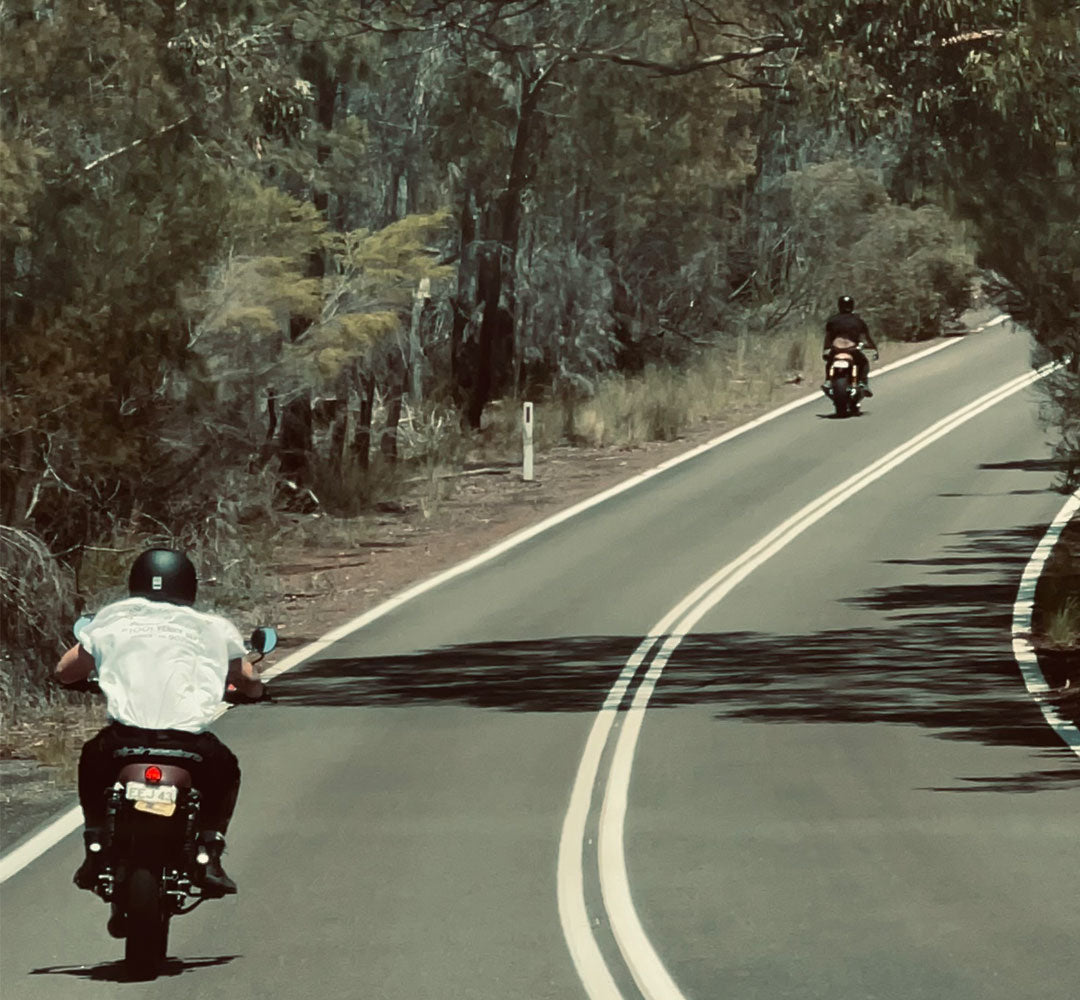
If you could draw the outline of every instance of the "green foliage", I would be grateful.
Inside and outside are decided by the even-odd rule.
[[[802,314],[824,316],[832,311],[838,294],[853,294],[874,335],[909,341],[940,334],[968,306],[975,264],[958,228],[941,209],[929,205],[916,209],[892,203],[880,179],[871,171],[839,160],[788,173],[762,195],[766,222],[761,241],[777,250],[764,271],[772,283],[759,291],[769,297],[792,296]]]
[[[420,281],[436,282],[450,278],[454,272],[451,267],[437,263],[438,245],[446,235],[450,222],[450,213],[442,211],[430,214],[409,216],[374,232],[362,230],[346,235],[340,252],[343,272],[353,284],[352,295],[396,305],[399,309],[411,308],[411,300]]]
[[[342,377],[354,372],[357,365],[370,365],[373,353],[382,348],[405,327],[420,282],[435,286],[452,275],[453,269],[437,262],[437,243],[448,228],[449,216],[444,211],[421,216],[409,216],[378,231],[360,230],[341,234],[332,246],[333,273],[322,281],[322,306],[320,318],[286,348],[285,365],[287,378],[299,378],[301,383],[329,390],[337,386]]]
[[[866,299],[864,316],[879,336],[900,340],[915,340],[937,336],[949,329],[971,302],[971,290],[975,272],[972,256],[962,242],[957,229],[940,209],[928,205],[915,210],[902,206],[890,205],[875,212],[868,233],[852,247],[846,287],[859,290],[858,294]]]

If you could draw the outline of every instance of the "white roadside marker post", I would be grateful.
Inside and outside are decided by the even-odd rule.
[[[534,478],[533,457],[533,403],[525,401],[523,415],[523,480],[532,482]]]

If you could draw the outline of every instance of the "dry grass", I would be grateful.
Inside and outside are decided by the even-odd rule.
[[[1045,566],[1037,588],[1033,624],[1035,632],[1045,643],[1058,649],[1073,649],[1080,652],[1080,518],[1074,518],[1065,528]],[[1080,684],[1080,675],[1073,681]]]
[[[689,367],[649,366],[641,375],[630,377],[614,374],[601,379],[591,394],[534,401],[534,450],[539,454],[565,443],[594,447],[637,447],[650,442],[675,440],[691,427],[711,418],[739,416],[743,412],[758,411],[772,400],[779,386],[797,374],[811,381],[819,376],[820,334],[813,330],[799,328],[769,336],[741,334],[706,351]],[[482,460],[520,460],[522,436],[522,400],[506,399],[493,402],[485,413],[483,430],[473,442],[473,457]]]
[[[601,381],[592,397],[577,404],[573,424],[577,441],[595,447],[635,447],[650,441],[672,441],[692,426],[715,417],[737,415],[744,411],[759,410],[771,402],[779,385],[798,374],[811,379],[816,376],[816,360],[820,351],[818,334],[797,329],[786,334],[766,337],[743,334],[704,353],[692,367],[682,370],[669,367],[649,367],[641,376],[628,379],[616,375]]]
[[[0,736],[0,757],[35,759],[45,765],[58,768],[61,780],[74,781],[79,753],[82,743],[106,723],[105,709],[101,699],[58,692],[50,699],[39,698],[25,702],[14,712],[5,712],[3,732]]]
[[[1045,632],[1047,640],[1054,645],[1060,647],[1076,646],[1080,641],[1080,598],[1076,595],[1071,595],[1055,608],[1051,609],[1046,615],[1046,627]]]

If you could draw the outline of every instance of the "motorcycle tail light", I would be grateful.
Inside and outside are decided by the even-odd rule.
[[[159,783],[162,779],[163,775],[161,769],[153,764],[145,768],[144,777],[148,783],[153,784]]]

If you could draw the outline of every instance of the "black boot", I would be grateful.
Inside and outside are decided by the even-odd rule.
[[[97,828],[85,828],[84,833],[84,844],[85,856],[82,863],[74,875],[73,882],[79,889],[92,890],[103,867],[102,844],[103,831]]]
[[[196,857],[196,865],[193,874],[194,881],[202,890],[202,896],[214,898],[237,893],[237,885],[224,871],[221,864],[221,859],[225,846],[225,838],[220,832],[208,831],[199,835]]]
[[[116,902],[112,902],[111,911],[107,926],[108,933],[114,938],[120,939],[126,937],[127,933],[127,919],[121,907]]]

